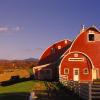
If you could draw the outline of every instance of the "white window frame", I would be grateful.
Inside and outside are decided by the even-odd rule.
[[[87,41],[90,42],[95,42],[95,35],[94,31],[89,31],[88,35],[87,36]],[[94,35],[94,41],[89,41],[89,35],[92,34]]]
[[[69,43],[67,42],[69,41],[65,40],[65,44]]]
[[[76,53],[75,52],[74,57],[78,57],[78,53]]]
[[[69,73],[69,68],[64,68],[64,75],[68,75]],[[67,74],[66,72],[67,69]]]
[[[68,58],[68,61],[74,61],[75,62],[80,61],[84,61],[84,58]]]
[[[59,44],[58,49],[61,49],[61,46]]]
[[[88,68],[84,68],[83,70],[83,74],[87,75],[88,73],[89,75],[89,69]],[[85,70],[87,70],[87,73],[85,73]]]

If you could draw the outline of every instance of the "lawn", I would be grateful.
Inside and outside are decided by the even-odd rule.
[[[28,100],[30,92],[33,90],[45,90],[46,88],[43,81],[31,81],[33,80],[30,81],[22,82],[7,86],[0,86],[0,100]]]
[[[31,92],[33,90],[39,90],[37,89],[41,90],[41,89],[45,90],[46,88],[43,81],[31,81],[33,80],[29,81],[18,83],[8,86],[0,86],[0,94],[5,93],[10,93],[14,92],[12,93],[21,92]]]
[[[65,90],[65,88],[61,87],[63,86],[56,83],[49,82],[39,81],[34,81],[30,80],[32,81],[28,81],[17,83],[12,85],[6,86],[0,86],[0,100],[29,100],[30,93],[33,89],[36,93],[36,89],[37,90],[40,92],[36,95],[38,96],[38,100],[63,100],[61,99],[66,100],[68,97],[68,100],[70,99],[71,100],[80,100],[82,99],[78,99],[72,94],[70,94],[70,92]],[[48,93],[48,91],[47,91],[50,87],[53,91],[50,90]],[[46,92],[42,92],[45,90],[46,90]],[[55,90],[56,88],[56,92]],[[47,94],[49,93],[49,95]]]

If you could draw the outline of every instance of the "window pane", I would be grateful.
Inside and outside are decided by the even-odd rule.
[[[89,34],[89,41],[94,41],[94,34]]]
[[[64,69],[64,74],[69,74],[69,69],[67,68]]]
[[[75,75],[78,75],[78,70],[75,70]]]
[[[86,68],[82,71],[85,71],[82,73],[87,74],[89,73],[88,68]]]

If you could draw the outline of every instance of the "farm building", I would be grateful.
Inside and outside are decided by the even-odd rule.
[[[55,79],[59,76],[60,81],[72,81],[70,80],[81,82],[90,82],[97,79],[100,79],[100,63],[99,65],[100,59],[99,60],[100,54],[100,31],[95,27],[94,26],[87,28],[83,28],[80,32],[78,36],[72,42],[68,40],[63,40],[56,43],[55,43],[46,49],[40,58],[38,65],[39,66],[34,67],[33,69],[35,76],[36,79],[45,80],[45,79],[52,80],[50,79]]]
[[[57,79],[57,78],[59,74],[58,75],[59,70],[58,72],[58,66],[60,62],[60,59],[63,53],[70,47],[71,43],[71,41],[66,39],[65,39],[61,41],[60,41],[56,43],[55,43],[46,49],[41,56],[39,61],[38,66],[34,67],[33,66],[33,71],[36,79],[43,80],[53,80]]]
[[[80,33],[73,42],[70,47],[69,52],[66,52],[60,64],[59,69],[59,76],[60,80],[63,80],[64,79],[69,81],[70,80],[82,82],[86,81],[84,82],[87,82],[92,81],[96,79],[99,79],[100,77],[100,62],[99,64],[100,60],[100,33],[98,29],[94,27],[89,27],[89,28],[82,30]]]

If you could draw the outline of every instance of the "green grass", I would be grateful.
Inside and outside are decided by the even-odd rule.
[[[16,92],[14,93],[19,92],[31,92],[33,88],[34,89],[37,88],[36,85],[44,82],[40,81],[27,81],[25,82],[17,83],[13,85],[7,86],[0,86],[0,94],[3,93],[13,93]]]
[[[31,91],[34,90],[39,90],[40,91],[40,95],[43,95],[47,93],[43,92],[43,91],[48,89],[45,83],[45,81],[40,81],[32,80],[30,81],[20,82],[12,85],[6,86],[0,86],[0,100],[29,100],[29,96]],[[58,87],[57,84],[51,82],[47,82],[48,86],[50,86],[50,87],[53,91],[54,88],[58,89],[59,85]]]
[[[0,86],[0,100],[29,100],[29,96],[31,91],[33,90],[47,90],[47,87],[44,81],[25,81],[27,82],[22,82],[18,83],[8,86]],[[57,100],[58,97],[60,99],[58,100],[62,100],[65,96],[65,98],[70,98],[68,97],[72,98],[69,100],[79,100],[74,98],[76,97],[74,97],[66,95],[67,94],[69,93],[67,91],[66,94],[64,94],[66,93],[62,91],[62,87],[63,89],[62,85],[61,85],[57,83],[47,82],[48,86],[50,86],[51,89],[55,89],[56,88],[58,92],[57,93],[58,93],[55,100]],[[38,98],[42,99],[41,98],[41,96],[44,97],[48,95],[44,92],[42,91],[40,91],[39,96],[38,94]],[[51,100],[50,96],[49,98],[48,96],[47,100]],[[52,95],[56,94],[56,90],[55,93],[54,93],[50,95],[54,96]],[[61,88],[61,92],[60,90]]]
[[[7,86],[0,86],[0,100],[28,100],[29,96],[29,93],[33,90],[45,90],[46,88],[43,81],[25,81],[27,82],[22,82]]]

